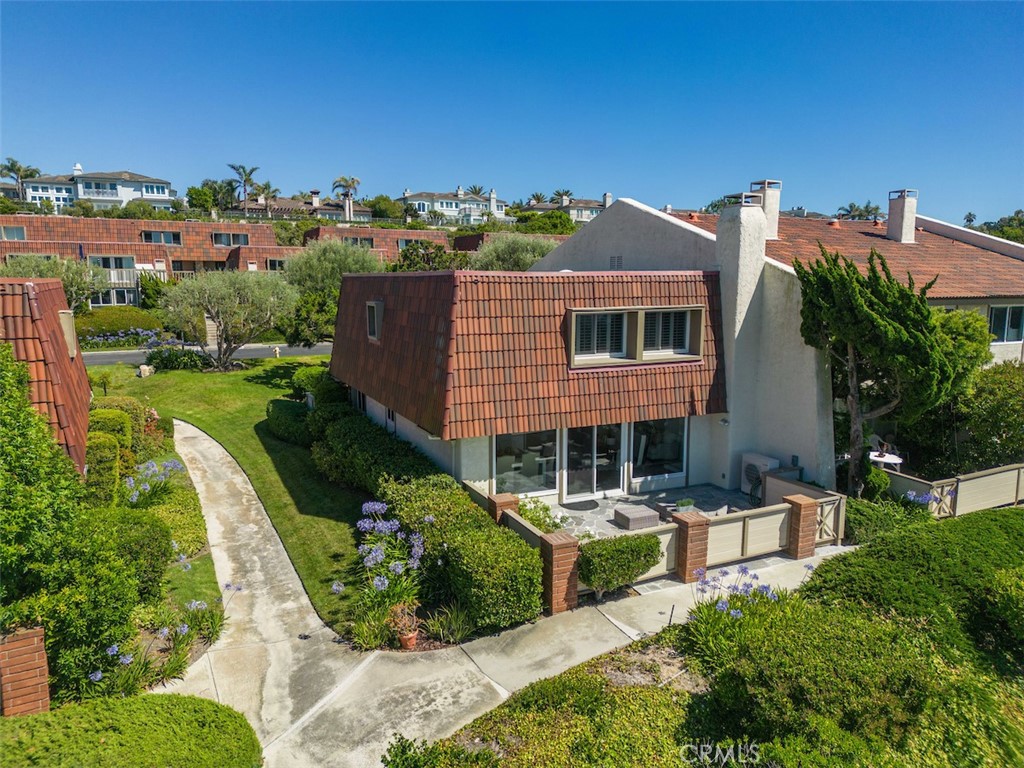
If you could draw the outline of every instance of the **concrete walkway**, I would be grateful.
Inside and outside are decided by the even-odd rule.
[[[454,648],[422,653],[375,652],[359,653],[336,641],[336,635],[317,617],[263,507],[240,467],[217,442],[191,425],[175,421],[176,447],[184,460],[202,501],[219,582],[243,585],[242,592],[224,591],[228,624],[222,638],[178,681],[162,690],[209,697],[243,712],[261,739],[268,768],[339,767],[364,768],[375,765],[395,733],[428,740],[444,737],[498,705],[513,691],[665,627],[672,613],[677,624],[693,604],[694,590],[670,578],[641,586],[641,596],[613,601],[548,618]],[[748,564],[766,584],[794,588],[805,578],[804,564],[779,557]],[[818,552],[815,562],[842,549],[830,548]]]

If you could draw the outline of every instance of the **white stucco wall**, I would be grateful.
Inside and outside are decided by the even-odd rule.
[[[1020,342],[1006,342],[1002,343],[994,343],[989,346],[993,354],[993,364],[1009,361],[1020,361],[1024,362],[1024,343]]]
[[[620,198],[605,211],[531,267],[530,271],[596,271],[609,270],[612,257],[622,257],[621,269],[625,271],[666,270],[717,270],[714,235],[629,198]]]
[[[716,484],[721,482],[717,474],[713,474],[712,465],[712,436],[716,430],[722,431],[726,428],[719,424],[719,420],[723,416],[715,415],[688,417],[689,432],[688,447],[688,483],[692,485],[711,483]]]
[[[388,422],[386,418],[387,408],[379,402],[367,396],[366,401],[366,414],[371,420],[392,432],[398,437],[411,443],[432,460],[445,472],[452,473],[455,465],[455,448],[453,442],[439,439],[431,439],[430,434],[411,421],[397,414],[394,424]]]
[[[483,493],[491,493],[491,471],[490,466],[491,438],[487,437],[463,439],[456,441],[456,459],[454,475],[457,479],[472,485]]]

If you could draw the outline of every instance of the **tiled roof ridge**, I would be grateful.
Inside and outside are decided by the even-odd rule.
[[[456,338],[456,321],[461,292],[460,278],[457,272],[452,272],[452,287],[448,334],[446,349],[444,384],[444,392],[441,417],[442,431],[441,437],[446,440],[451,438],[450,424],[455,395]]]

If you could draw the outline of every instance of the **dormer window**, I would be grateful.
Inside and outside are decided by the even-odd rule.
[[[573,368],[607,365],[695,361],[703,356],[703,342],[704,308],[700,306],[682,307],[635,307],[596,310],[584,309],[570,311],[570,363]]]

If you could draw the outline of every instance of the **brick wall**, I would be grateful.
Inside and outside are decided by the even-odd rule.
[[[543,587],[542,598],[544,604],[551,615],[575,609],[578,604],[578,573],[579,541],[569,533],[562,530],[541,536],[541,552],[543,564]]]
[[[304,236],[305,244],[312,240],[343,240],[347,238],[373,239],[371,250],[378,255],[383,263],[391,263],[397,260],[400,252],[399,240],[423,240],[443,246],[446,250],[450,250],[446,231],[436,230],[410,230],[369,227],[351,227],[318,227],[308,230]]]
[[[671,516],[678,527],[676,561],[676,575],[685,583],[691,583],[699,580],[698,569],[706,570],[707,562],[709,529],[710,521],[708,517],[695,511],[681,513],[675,513]]]
[[[15,631],[11,634],[0,636],[0,704],[3,716],[33,714],[49,711],[48,666],[44,646],[44,630],[40,627]]]
[[[817,501],[801,494],[783,497],[783,502],[790,503],[791,509],[788,532],[789,538],[786,553],[795,559],[804,559],[814,556],[817,531]]]

